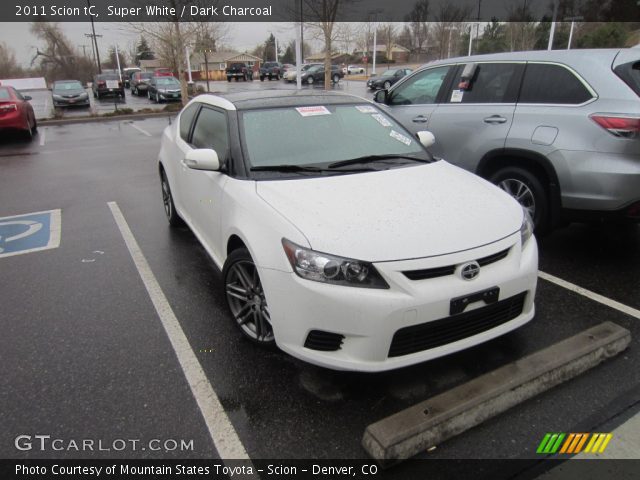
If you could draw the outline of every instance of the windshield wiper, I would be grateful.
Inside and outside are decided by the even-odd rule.
[[[406,159],[422,163],[429,163],[431,161],[413,156],[398,154],[386,154],[384,155],[368,155],[351,159],[335,162],[328,165],[328,169],[334,169],[346,166],[362,163],[367,163],[379,161],[383,160],[396,159]]]
[[[288,172],[305,172],[318,173],[327,172],[336,173],[335,170],[328,168],[324,168],[312,166],[307,166],[287,164],[278,165],[258,166],[250,168],[251,171],[265,171]],[[371,171],[374,169],[351,169],[349,170],[341,170],[341,172],[347,172],[351,171],[356,172],[367,171]]]

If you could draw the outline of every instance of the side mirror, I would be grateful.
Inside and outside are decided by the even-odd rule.
[[[217,153],[212,149],[195,149],[188,151],[183,162],[188,168],[196,170],[213,171],[220,171],[220,162]]]
[[[374,101],[377,103],[387,104],[388,95],[388,91],[386,90],[378,90],[374,96]]]
[[[431,146],[435,143],[435,136],[429,131],[419,131],[415,134],[423,146],[427,148]]]
[[[32,97],[28,95],[24,95],[23,97],[25,101],[29,101],[32,100]]]

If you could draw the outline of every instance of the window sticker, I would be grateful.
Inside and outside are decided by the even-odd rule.
[[[391,127],[392,125],[392,123],[387,120],[383,115],[379,114],[378,114],[371,115],[371,116],[383,126],[386,127]]]
[[[453,90],[450,101],[452,102],[450,103],[458,103],[462,102],[464,92],[461,90]]]
[[[296,109],[301,116],[306,117],[311,116],[326,115],[330,115],[331,113],[326,107],[322,106],[307,106],[305,107],[297,107]]]
[[[411,139],[394,130],[390,130],[390,136],[395,139],[403,143],[408,146],[411,145],[412,141]]]
[[[363,113],[376,113],[377,111],[375,108],[375,107],[368,105],[359,105],[355,107],[357,110]]]

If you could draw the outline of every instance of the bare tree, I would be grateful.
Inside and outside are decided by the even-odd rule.
[[[411,49],[416,51],[418,53],[422,53],[429,36],[429,30],[430,23],[428,22],[429,12],[429,0],[418,0],[411,12],[405,17],[405,21],[409,23],[408,28],[411,33]]]
[[[396,36],[397,27],[395,23],[383,23],[378,25],[378,29],[377,38],[382,41],[385,48],[385,54],[387,61],[391,60],[393,55],[393,49]]]
[[[309,21],[308,25],[320,32],[324,41],[324,49],[325,55],[324,62],[325,72],[324,85],[325,89],[329,89],[331,85],[331,60],[333,48],[333,43],[336,33],[334,29],[335,24],[340,5],[346,0],[304,0],[305,8],[305,16]]]
[[[436,11],[435,16],[436,23],[433,29],[434,42],[437,43],[439,53],[438,58],[448,57],[455,51],[462,24],[470,15],[471,7],[464,5],[457,5],[453,3],[441,3]]]
[[[351,54],[353,53],[356,40],[357,32],[355,26],[351,23],[345,22],[341,22],[336,25],[336,36],[337,42],[340,46],[340,51]]]
[[[536,39],[536,28],[537,24],[534,19],[533,15],[526,0],[519,2],[514,2],[509,4],[506,28],[510,51],[521,50],[521,51],[533,49]]]
[[[0,78],[6,78],[4,79],[22,77],[24,74],[24,70],[17,63],[14,52],[4,43],[0,43]]]

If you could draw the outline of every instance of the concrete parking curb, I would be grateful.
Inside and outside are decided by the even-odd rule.
[[[76,117],[63,119],[45,120],[38,120],[38,126],[53,126],[77,123],[87,123],[111,121],[134,120],[141,120],[149,118],[159,118],[177,115],[180,112],[158,112],[160,113],[129,114],[110,116],[82,117]]]
[[[489,419],[530,398],[578,375],[625,350],[631,341],[630,331],[610,322],[605,322],[493,371],[368,426],[361,442],[368,453],[382,464],[392,464],[410,457],[432,446],[437,445]]]

